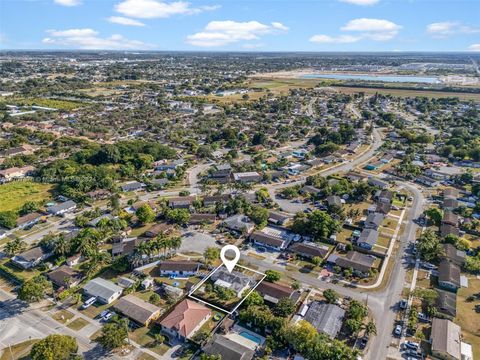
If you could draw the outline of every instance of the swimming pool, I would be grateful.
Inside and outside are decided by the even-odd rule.
[[[239,333],[239,335],[258,344],[260,345],[261,344],[261,340],[260,338],[256,336],[251,334],[251,333],[244,331],[243,331]]]

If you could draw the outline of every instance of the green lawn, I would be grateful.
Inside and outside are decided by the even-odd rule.
[[[68,324],[67,327],[68,327],[73,330],[78,331],[90,323],[84,319],[79,317],[80,318],[77,318]]]
[[[160,331],[159,327],[154,326],[153,328],[143,327],[138,328],[131,332],[129,332],[129,338],[136,343],[147,348],[152,351],[160,355],[164,354],[168,351],[169,347],[165,343],[159,344],[155,343],[154,335],[159,333]]]
[[[39,339],[31,339],[33,340],[28,340],[14,345],[10,345],[12,346],[8,348],[5,348],[3,353],[0,359],[1,360],[20,359],[26,357],[29,353],[31,349],[31,348],[35,343],[39,341]]]
[[[480,279],[469,277],[469,284],[468,288],[462,288],[458,291],[457,298],[457,316],[455,320],[456,323],[462,327],[462,334],[467,342],[471,344],[473,349],[473,359],[480,359],[480,326],[479,315],[475,310],[475,305],[480,305],[480,301],[476,300],[471,302],[465,301],[471,295],[480,293]]]
[[[0,211],[15,211],[21,208],[22,205],[28,201],[41,202],[51,199],[52,195],[51,193],[53,186],[50,184],[35,183],[30,181],[14,181],[6,184],[0,185]]]
[[[74,314],[66,310],[60,310],[52,316],[52,318],[61,323],[64,324],[74,317]]]

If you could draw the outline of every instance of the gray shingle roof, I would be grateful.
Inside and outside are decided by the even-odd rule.
[[[345,314],[345,310],[336,305],[332,304],[321,303],[316,301],[309,305],[309,307],[305,315],[305,319],[313,325],[318,331],[326,334],[333,338],[337,335],[341,328]]]

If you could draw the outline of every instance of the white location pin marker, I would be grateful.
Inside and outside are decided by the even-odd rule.
[[[234,245],[226,245],[221,249],[220,256],[221,259],[228,271],[231,273],[240,258],[240,250]],[[235,253],[235,257],[232,259],[227,259],[225,255],[227,251],[230,251]]]

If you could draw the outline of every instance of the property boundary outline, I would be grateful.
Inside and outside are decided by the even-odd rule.
[[[232,315],[238,308],[246,299],[258,286],[265,278],[266,274],[250,268],[237,264],[235,266],[245,269],[249,271],[252,271],[257,274],[262,275],[262,278],[257,282],[253,288],[251,288],[247,295],[246,294],[235,307],[230,311],[227,310],[212,304],[208,302],[193,295],[192,294],[202,286],[217,270],[221,268],[224,264],[222,263],[203,279],[197,284],[189,291],[188,296],[189,297],[218,310],[228,314],[228,315]]]

